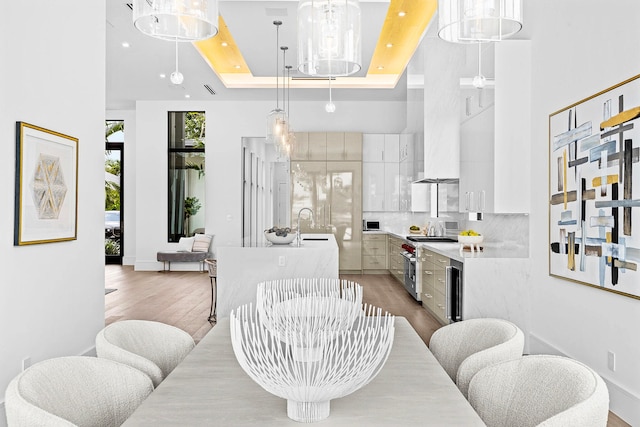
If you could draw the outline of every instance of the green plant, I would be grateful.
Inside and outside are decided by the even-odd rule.
[[[105,254],[108,255],[119,255],[120,253],[120,246],[119,242],[109,239],[105,239]]]
[[[204,164],[202,164],[198,165],[192,162],[187,162],[186,165],[186,169],[190,169],[195,170],[198,172],[198,179],[202,178],[205,174]]]
[[[202,206],[198,198],[196,197],[188,197],[185,199],[184,208],[184,215],[186,219],[190,218],[192,216],[196,215]]]

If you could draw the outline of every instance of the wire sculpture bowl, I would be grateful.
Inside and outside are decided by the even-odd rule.
[[[246,304],[231,312],[231,336],[234,352],[241,367],[253,380],[270,393],[287,400],[287,416],[300,422],[315,422],[327,418],[330,412],[330,400],[346,396],[369,383],[382,369],[392,348],[394,333],[394,316],[370,305],[362,305],[362,289],[360,285],[336,279],[293,279],[286,281],[265,282],[259,285],[257,305]]]

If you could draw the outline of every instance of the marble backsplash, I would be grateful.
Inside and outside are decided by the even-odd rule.
[[[431,218],[428,213],[421,212],[417,213],[411,212],[363,212],[363,219],[380,221],[382,231],[399,232],[407,229],[412,225],[424,226],[431,221],[457,221],[459,230],[472,229],[485,236],[485,243],[499,243],[505,246],[529,247],[529,214],[499,214],[485,213],[482,221],[469,221],[466,214],[458,213],[452,213],[436,218]]]

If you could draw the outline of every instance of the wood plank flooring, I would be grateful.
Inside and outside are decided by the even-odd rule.
[[[153,320],[173,325],[186,331],[198,342],[213,326],[207,320],[209,314],[211,293],[210,281],[207,273],[191,272],[135,272],[131,266],[105,265],[105,288],[114,288],[118,290],[105,295],[105,325],[121,320],[130,319]],[[359,283],[363,286],[363,302],[383,309],[394,315],[406,317],[422,339],[427,344],[433,332],[442,325],[417,303],[391,275],[368,275],[344,274],[341,278]],[[630,426],[610,411],[607,427],[622,427]]]

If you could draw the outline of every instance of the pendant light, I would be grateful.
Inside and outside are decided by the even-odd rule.
[[[332,78],[330,77],[328,78],[329,84],[329,101],[325,106],[325,110],[327,113],[331,113],[335,112],[336,108],[335,104],[333,103],[332,98],[331,82]]]
[[[267,117],[266,142],[276,144],[276,148],[278,148],[279,141],[286,130],[287,117],[285,111],[279,108],[279,70],[278,53],[277,51],[279,47],[279,27],[283,23],[277,20],[272,22],[276,27],[276,108],[269,113]]]
[[[473,79],[472,83],[475,88],[481,89],[485,87],[486,83],[486,79],[481,70],[481,43],[477,43],[478,45],[478,73]]]
[[[171,73],[170,78],[171,83],[175,85],[180,85],[184,81],[184,77],[182,73],[179,71],[178,66],[178,42],[176,38],[175,47],[175,55],[176,59],[175,63],[176,63],[175,71]]]
[[[152,37],[170,41],[188,42],[205,39],[215,36],[218,32],[218,7],[217,0],[133,0],[133,21],[136,28],[143,33]]]
[[[522,29],[522,0],[438,0],[439,29],[438,36],[442,39],[450,42],[461,43],[496,42],[508,38]]]
[[[361,70],[361,16],[359,0],[300,0],[298,8],[298,70],[307,75],[323,77],[340,76],[348,76]]]

